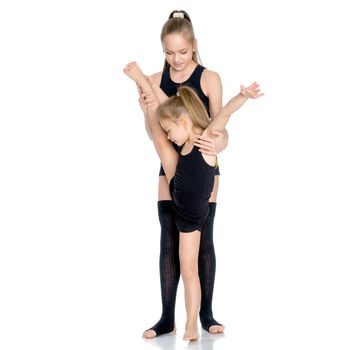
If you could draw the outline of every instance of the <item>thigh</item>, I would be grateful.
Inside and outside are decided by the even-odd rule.
[[[158,200],[171,200],[171,197],[170,193],[168,180],[167,180],[165,175],[161,176],[159,176],[158,187]]]
[[[214,185],[213,190],[211,196],[209,200],[209,202],[215,202],[217,201],[217,197],[219,185],[219,177],[220,176],[216,175],[214,181]]]
[[[179,251],[180,263],[182,268],[188,268],[192,269],[194,267],[198,268],[198,258],[200,241],[201,231],[196,230],[192,232],[185,232],[187,233],[180,232],[179,245]]]

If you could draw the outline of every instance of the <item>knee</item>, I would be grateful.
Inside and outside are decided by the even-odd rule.
[[[198,266],[194,264],[193,265],[189,264],[181,264],[180,267],[181,275],[184,281],[191,280],[197,277],[198,277]]]

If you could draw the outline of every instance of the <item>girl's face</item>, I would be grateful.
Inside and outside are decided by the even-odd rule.
[[[160,121],[161,126],[168,136],[168,140],[169,140],[179,146],[181,146],[188,140],[189,136],[188,128],[186,126],[188,125],[181,116],[176,122],[171,120],[172,119],[165,119]]]
[[[186,39],[182,34],[179,33],[167,34],[163,39],[163,48],[165,55],[166,60],[173,69],[177,71],[181,71],[189,65],[192,61],[193,52],[195,52],[195,48],[193,44]]]

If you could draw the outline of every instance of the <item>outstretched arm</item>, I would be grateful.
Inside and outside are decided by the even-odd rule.
[[[263,93],[260,93],[259,84],[255,82],[246,88],[242,84],[240,88],[241,92],[231,99],[213,119],[205,131],[205,134],[212,132],[213,130],[222,131],[225,127],[231,115],[236,111],[250,98],[255,99],[260,97],[264,95]]]

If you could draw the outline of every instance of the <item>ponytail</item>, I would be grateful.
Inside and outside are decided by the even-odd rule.
[[[194,127],[198,127],[204,130],[208,126],[210,122],[209,116],[207,111],[203,103],[196,93],[193,89],[189,87],[184,86],[179,88],[178,92],[179,96],[182,100],[185,107],[186,108],[193,123]]]
[[[170,119],[175,122],[183,113],[187,113],[191,119],[194,127],[202,131],[209,125],[210,121],[208,113],[203,103],[193,89],[187,86],[183,86],[178,89],[178,95],[171,97],[160,105],[157,109],[159,120]]]

